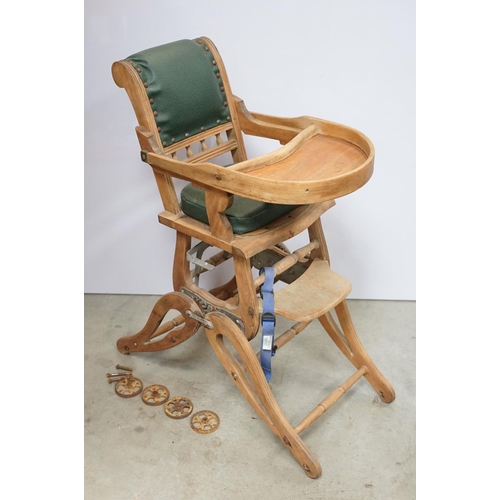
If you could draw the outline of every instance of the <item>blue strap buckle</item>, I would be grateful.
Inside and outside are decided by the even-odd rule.
[[[262,314],[261,321],[261,325],[264,325],[264,322],[273,322],[273,325],[275,328],[276,324],[276,317],[274,313],[267,311]]]

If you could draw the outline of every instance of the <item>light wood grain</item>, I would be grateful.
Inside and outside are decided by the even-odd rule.
[[[299,147],[294,153],[292,157],[252,171],[250,175],[257,177],[285,181],[289,179],[296,181],[320,180],[345,175],[362,165],[367,159],[366,154],[356,146],[344,140],[320,135],[316,135]]]

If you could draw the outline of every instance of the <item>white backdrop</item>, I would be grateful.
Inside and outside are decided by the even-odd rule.
[[[85,293],[163,294],[171,290],[171,265],[174,247],[174,231],[158,223],[157,215],[163,208],[150,167],[140,161],[138,144],[135,133],[136,120],[125,92],[114,84],[111,74],[111,63],[143,49],[181,39],[209,36],[216,45],[224,61],[234,93],[245,100],[248,110],[281,116],[311,115],[352,126],[367,135],[375,145],[375,170],[372,178],[363,188],[337,201],[337,205],[322,217],[334,270],[351,281],[353,288],[350,298],[415,300],[415,5],[413,1],[327,0],[295,1],[256,0],[248,1],[199,0],[182,1],[160,0],[85,0]],[[248,156],[255,156],[279,148],[279,143],[247,137]],[[293,248],[307,240],[299,235],[289,246]]]

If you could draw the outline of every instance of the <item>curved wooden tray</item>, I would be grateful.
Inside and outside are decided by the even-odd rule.
[[[154,167],[158,167],[180,178],[196,183],[201,187],[210,186],[215,189],[270,203],[305,205],[318,203],[335,199],[349,194],[363,186],[370,178],[373,172],[374,150],[372,143],[366,136],[356,130],[346,126],[310,117],[301,117],[307,126],[284,146],[275,151],[225,168],[211,163],[186,164],[154,153],[147,153],[144,160]]]

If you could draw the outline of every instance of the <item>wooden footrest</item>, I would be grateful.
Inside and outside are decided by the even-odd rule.
[[[316,259],[304,274],[291,284],[275,292],[275,314],[300,322],[312,321],[331,310],[351,292],[351,285],[349,281],[331,270],[328,261]]]

